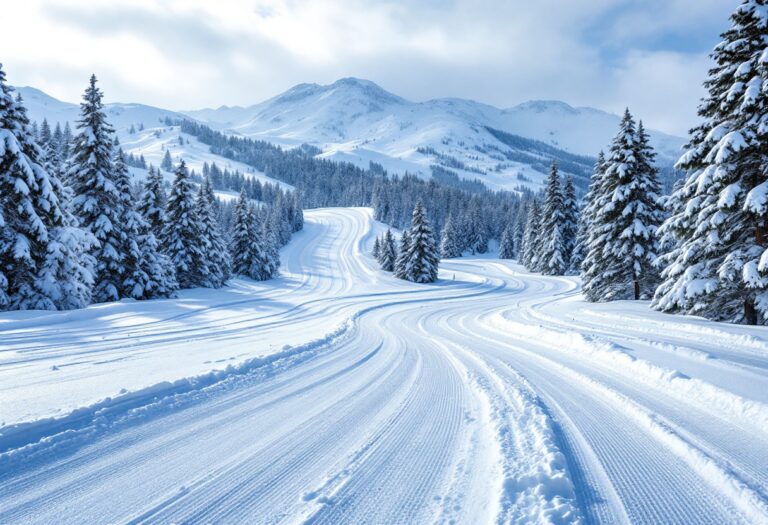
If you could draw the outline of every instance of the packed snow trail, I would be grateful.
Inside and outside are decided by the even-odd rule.
[[[187,291],[177,300],[107,305],[73,313],[5,314],[0,319],[0,420],[0,523],[258,523],[303,522],[319,523],[532,522],[569,523],[768,523],[768,331],[649,312],[646,303],[584,304],[575,279],[534,276],[507,262],[481,258],[444,261],[438,284],[412,285],[378,271],[367,252],[381,227],[365,209],[309,210],[306,229],[283,252],[283,278],[263,285],[238,280],[228,291]]]

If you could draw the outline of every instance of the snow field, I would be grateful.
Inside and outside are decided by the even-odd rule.
[[[369,209],[308,210],[306,228],[283,250],[282,276],[270,284],[239,281],[221,292],[190,290],[176,300],[98,305],[79,312],[9,313],[0,317],[0,420],[0,520],[4,523],[160,522],[465,523],[762,523],[768,521],[768,435],[761,423],[768,356],[762,351],[768,332],[646,312],[646,304],[584,305],[575,279],[532,276],[513,263],[483,257],[443,261],[439,283],[416,286],[379,271],[367,251],[384,226],[373,221]]]

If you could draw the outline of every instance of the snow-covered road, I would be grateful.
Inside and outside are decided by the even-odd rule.
[[[0,316],[0,499],[0,523],[273,523],[282,522],[349,523],[501,522],[608,523],[768,523],[768,330],[651,313],[645,303],[586,304],[579,297],[577,279],[530,275],[515,264],[492,259],[459,259],[442,263],[440,283],[414,286],[378,271],[367,251],[380,228],[365,208],[307,211],[307,226],[283,252],[283,277],[268,283],[237,281],[225,291],[186,291],[176,300],[105,305],[68,313],[10,313]]]

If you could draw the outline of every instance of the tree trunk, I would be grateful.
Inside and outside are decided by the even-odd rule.
[[[640,297],[640,285],[639,280],[635,279],[634,282],[634,299],[639,301]]]
[[[744,303],[744,315],[745,323],[751,325],[756,325],[758,320],[757,312],[755,308],[754,301],[751,297],[746,297]]]

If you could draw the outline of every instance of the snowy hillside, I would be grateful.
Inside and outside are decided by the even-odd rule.
[[[364,167],[372,160],[395,172],[408,171],[428,175],[433,163],[452,170],[467,178],[478,178],[492,187],[511,188],[521,185],[539,188],[551,158],[558,160],[563,170],[577,176],[583,188],[592,167],[593,158],[601,148],[606,148],[618,129],[619,117],[591,108],[574,108],[562,102],[530,102],[505,110],[468,100],[456,99],[440,99],[414,103],[390,93],[370,81],[346,78],[329,85],[301,84],[267,101],[248,107],[230,107],[184,112],[221,130],[287,145],[310,143],[322,148],[324,157],[350,161]],[[668,166],[676,159],[683,139],[652,131],[652,142],[659,152],[659,162]],[[498,131],[517,136],[507,140],[500,140]]]
[[[532,275],[513,262],[476,257],[443,261],[438,283],[417,286],[381,271],[369,253],[374,237],[385,229],[366,208],[308,210],[305,227],[282,252],[281,277],[264,283],[238,279],[222,290],[185,289],[177,299],[99,304],[81,310],[58,312],[3,312],[0,321],[0,523],[262,523],[276,521],[295,523],[639,523],[768,524],[768,328],[724,324],[649,311],[646,302],[585,303],[577,278]]]
[[[523,186],[536,190],[541,188],[550,162],[555,159],[563,172],[574,175],[578,188],[586,189],[596,153],[607,147],[618,128],[619,117],[591,108],[574,108],[560,101],[532,101],[504,110],[469,100],[439,99],[414,103],[386,91],[370,81],[346,77],[330,85],[300,84],[273,98],[250,107],[223,107],[181,113],[139,104],[106,103],[106,112],[127,152],[144,155],[148,162],[158,165],[167,146],[175,157],[182,156],[197,170],[207,161],[247,173],[253,169],[210,154],[206,146],[185,135],[188,146],[178,144],[178,130],[164,124],[169,119],[192,118],[224,132],[255,138],[290,147],[306,143],[318,146],[323,152],[320,157],[349,162],[367,168],[372,161],[395,173],[411,172],[428,178],[434,165],[449,170],[466,179],[479,179],[494,189],[513,189]],[[31,120],[74,123],[78,117],[79,105],[59,101],[34,88],[24,87],[18,89],[24,98]],[[670,166],[677,158],[683,139],[652,131],[652,142],[659,152],[659,165]]]
[[[104,107],[109,122],[115,130],[124,150],[137,156],[144,156],[146,161],[158,167],[161,163],[166,150],[170,151],[174,163],[183,158],[190,169],[201,172],[204,163],[216,163],[220,168],[238,171],[263,181],[267,181],[278,184],[286,188],[291,187],[267,177],[250,166],[210,153],[208,146],[199,142],[195,137],[180,132],[179,126],[166,125],[167,119],[174,121],[190,117],[175,112],[141,104],[109,103]],[[68,121],[74,132],[80,113],[79,105],[58,100],[37,89],[29,87],[16,88],[23,98],[30,120],[40,122],[46,118],[53,127],[58,121],[62,126]],[[145,175],[144,170],[132,168],[131,173],[140,178]],[[170,173],[166,173],[166,178],[170,180]]]

